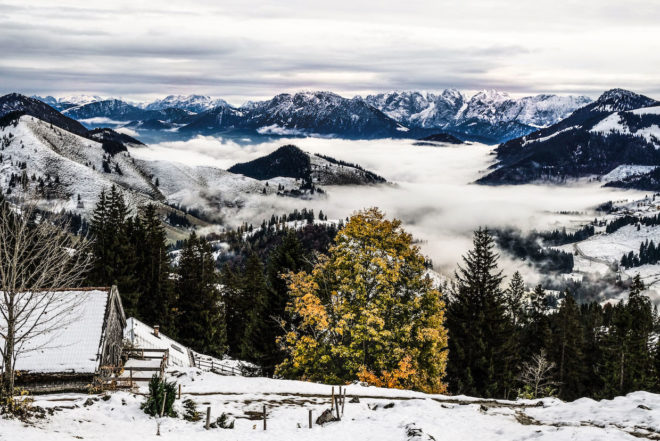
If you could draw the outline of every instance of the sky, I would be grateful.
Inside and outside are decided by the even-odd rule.
[[[391,90],[440,90],[451,87],[466,91],[495,88],[516,95],[545,93],[598,95],[609,88],[620,87],[660,98],[660,19],[660,2],[655,0],[517,0],[421,0],[393,1],[336,0],[329,2],[302,0],[221,1],[199,0],[172,3],[160,0],[104,1],[91,0],[0,0],[0,92],[56,95],[94,94],[144,100],[172,94],[202,94],[221,97],[234,104],[300,90],[330,90],[347,97]]]

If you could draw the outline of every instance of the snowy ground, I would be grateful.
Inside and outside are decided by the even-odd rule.
[[[660,435],[660,395],[638,392],[609,401],[582,399],[572,403],[564,403],[555,399],[533,401],[505,402],[481,401],[465,397],[450,397],[351,385],[347,387],[347,397],[360,396],[360,403],[346,403],[342,421],[308,429],[308,411],[312,409],[314,419],[329,406],[330,386],[303,382],[253,378],[224,377],[190,368],[182,371],[170,371],[170,375],[182,385],[183,399],[189,398],[197,402],[200,412],[210,406],[212,421],[224,411],[236,420],[234,429],[212,429],[205,432],[203,421],[192,423],[181,419],[163,418],[160,437],[156,437],[157,421],[144,414],[139,407],[145,396],[124,392],[113,392],[107,400],[97,399],[89,406],[84,405],[90,396],[78,394],[64,394],[37,397],[36,404],[51,408],[60,407],[53,415],[31,425],[9,420],[0,420],[0,440],[115,440],[151,439],[174,440],[311,440],[457,440],[616,440],[657,439]],[[268,412],[267,431],[263,430],[262,421],[248,419],[249,412],[261,412],[265,404]],[[416,438],[413,429],[422,430]],[[181,399],[175,405],[181,411]]]

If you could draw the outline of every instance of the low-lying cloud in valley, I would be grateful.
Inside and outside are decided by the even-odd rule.
[[[230,140],[207,137],[200,137],[187,141],[169,142],[132,150],[133,155],[145,159],[167,159],[193,165],[203,165],[227,168],[238,162],[245,162],[270,153],[282,145],[291,143],[310,153],[319,153],[358,164],[385,177],[392,185],[349,187],[326,187],[327,197],[311,200],[272,196],[255,195],[248,199],[244,208],[235,215],[224,217],[229,224],[237,225],[245,221],[256,225],[273,214],[285,214],[295,209],[312,208],[317,213],[322,209],[331,219],[345,218],[356,210],[372,206],[380,207],[388,216],[401,219],[407,229],[420,241],[423,252],[432,259],[437,270],[447,273],[454,270],[463,253],[470,248],[472,231],[480,226],[550,229],[594,218],[593,208],[606,201],[644,197],[644,193],[601,188],[596,182],[559,186],[537,185],[505,186],[480,186],[472,183],[493,163],[493,147],[480,144],[439,147],[414,146],[411,140],[351,141],[347,140],[311,138],[285,139],[257,144],[241,145]],[[521,263],[506,262],[508,272]],[[558,212],[573,212],[569,216]]]

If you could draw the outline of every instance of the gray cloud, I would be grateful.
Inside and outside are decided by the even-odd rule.
[[[316,4],[300,0],[277,2],[197,1],[169,5],[155,0],[114,2],[63,0],[55,5],[44,0],[32,0],[29,6],[17,0],[0,2],[1,92],[18,91],[26,93],[94,93],[142,98],[171,93],[202,93],[224,97],[237,104],[247,99],[264,98],[279,92],[303,89],[330,89],[347,96],[393,89],[438,90],[449,86],[469,90],[494,87],[522,94],[547,92],[596,94],[609,87],[624,87],[652,95],[660,93],[660,53],[654,48],[660,34],[656,19],[660,14],[660,3],[636,0],[623,5],[614,0],[557,1],[541,0],[526,3],[498,0],[381,2],[339,0],[330,4]]]

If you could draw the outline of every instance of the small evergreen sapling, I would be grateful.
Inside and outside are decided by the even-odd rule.
[[[145,413],[152,416],[159,416],[162,408],[163,410],[163,416],[176,417],[177,415],[173,408],[173,405],[176,398],[176,383],[172,382],[168,382],[159,378],[155,373],[149,383],[149,395],[147,399],[141,406]],[[163,401],[165,401],[165,405],[163,409]]]
[[[197,405],[192,399],[187,399],[183,401],[184,413],[183,418],[187,421],[196,422],[201,420],[201,414],[197,410]]]

